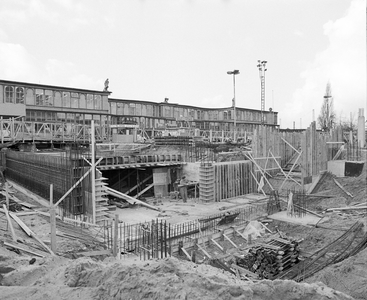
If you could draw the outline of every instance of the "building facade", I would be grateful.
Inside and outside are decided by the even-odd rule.
[[[234,131],[234,125],[239,136],[251,132],[261,125],[261,111],[237,107],[213,108],[207,108],[171,103],[167,101],[161,102],[110,98],[110,92],[63,87],[12,81],[0,80],[0,116],[2,120],[2,138],[6,135],[15,135],[14,128],[10,128],[9,121],[12,117],[14,127],[18,128],[18,132],[24,131],[22,138],[26,139],[31,135],[33,139],[44,134],[45,129],[50,130],[52,135],[57,134],[63,139],[88,139],[90,124],[93,119],[98,133],[96,139],[108,141],[111,137],[111,125],[133,125],[143,131],[150,137],[168,128],[187,128],[203,134],[210,132],[223,135]],[[277,112],[264,112],[264,125],[273,127],[277,126]]]

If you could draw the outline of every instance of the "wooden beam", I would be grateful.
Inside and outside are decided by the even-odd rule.
[[[223,237],[227,240],[236,248],[238,248],[238,247],[227,235],[223,234]]]
[[[153,175],[151,175],[149,176],[137,184],[133,187],[129,189],[129,190],[124,193],[127,194],[128,194],[137,188],[141,185],[145,183],[147,181],[153,177]]]
[[[50,227],[51,239],[51,250],[54,252],[56,252],[57,248],[56,235],[56,212],[55,207],[53,204],[53,184],[50,184],[50,223],[51,229]]]
[[[252,155],[248,153],[247,156],[245,153],[245,156],[253,162],[259,170],[263,176],[265,180],[266,180],[269,185],[269,186],[273,191],[274,189],[268,180],[265,175],[265,173],[260,166],[256,163],[255,159],[251,156]]]
[[[197,243],[198,248],[209,258],[211,258],[211,255],[202,247],[198,244]]]
[[[349,196],[352,198],[354,197],[350,192],[346,191],[346,189],[334,178],[333,177],[333,181],[337,184],[339,188],[343,191]]]
[[[241,273],[242,272],[253,279],[257,279],[258,277],[258,275],[257,274],[250,271],[240,266],[233,264],[231,266],[238,269]]]
[[[118,239],[119,215],[117,214],[115,214],[114,230],[113,243],[113,256],[116,257],[117,257],[118,253],[119,243],[118,244]]]
[[[14,230],[9,214],[8,210],[5,204],[3,204],[3,208],[7,219],[10,231],[11,231],[12,239],[15,242],[17,242],[17,237]]]
[[[211,242],[215,245],[222,251],[224,251],[223,247],[219,244],[213,239],[210,239]]]
[[[261,186],[260,188],[260,184],[257,180],[255,176],[251,170],[251,175],[252,175],[255,181],[262,192],[264,196],[267,196],[263,189],[262,188]]]
[[[350,206],[344,207],[334,208],[330,208],[326,209],[326,211],[345,210],[352,210],[367,209],[367,208],[366,204],[365,206],[356,206],[358,207]]]
[[[154,183],[151,184],[144,189],[136,195],[132,198],[136,198],[143,194],[154,186]]]
[[[9,195],[8,188],[8,184],[5,180],[5,190],[6,202],[6,206],[8,210],[9,208]]]
[[[17,216],[13,213],[9,212],[9,214],[14,220],[23,230],[27,235],[31,237],[31,235],[32,231],[25,225],[23,221],[18,218],[18,216]]]
[[[235,229],[233,230],[244,239],[247,241],[247,239],[242,233]]]
[[[82,252],[76,253],[76,254],[84,256],[90,256],[107,255],[111,255],[111,250],[99,250],[101,251],[96,251]]]
[[[300,151],[299,151],[295,148],[287,141],[283,138],[280,138],[287,144],[295,151],[299,154],[300,154]]]
[[[29,250],[21,247],[17,245],[11,244],[7,242],[4,242],[4,245],[8,247],[12,247],[12,248],[20,250],[31,254],[39,257],[44,258],[45,256],[43,255]]]
[[[269,148],[269,152],[273,158],[281,172],[282,172],[283,175],[287,177],[286,173],[285,173],[281,167],[278,162],[275,158],[271,151],[270,150]],[[294,181],[294,182],[300,186],[302,185],[293,178],[291,176],[290,179]]]
[[[187,257],[191,262],[192,260],[192,258],[184,247],[181,247],[181,249],[183,252]]]
[[[160,209],[144,202],[127,195],[118,191],[114,190],[109,187],[106,187],[106,192],[111,195],[124,200],[133,205],[135,204],[139,204],[147,207],[154,210],[160,211]]]
[[[92,170],[93,168],[91,167],[71,188],[56,202],[54,206],[56,207],[71,193],[73,189],[77,187],[84,179]],[[95,165],[98,165],[103,158],[102,156],[96,163]]]
[[[293,170],[302,154],[302,151],[300,151],[298,156],[295,162],[292,166],[290,170],[286,176],[286,177],[282,183],[278,190],[279,192],[281,191],[284,184]]]

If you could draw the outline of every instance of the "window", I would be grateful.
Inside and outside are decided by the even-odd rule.
[[[135,103],[130,103],[129,108],[129,114],[131,115],[135,115]]]
[[[63,92],[63,107],[70,107],[70,93],[68,92]]]
[[[109,113],[116,115],[117,114],[116,107],[116,102],[111,102],[111,112]]]
[[[123,104],[121,103],[117,103],[117,113],[116,111],[117,115],[123,115]]]
[[[28,105],[32,105],[36,104],[34,102],[34,90],[32,89],[27,89],[26,94],[26,104]]]
[[[14,101],[14,87],[10,86],[6,86],[5,89],[5,102],[9,103],[13,103]]]
[[[87,108],[89,109],[93,109],[94,107],[94,98],[92,94],[88,94],[87,97]]]
[[[44,104],[44,99],[43,90],[41,89],[36,89],[36,105],[43,106]]]
[[[101,96],[99,95],[95,95],[94,98],[95,103],[94,104],[94,108],[99,110],[103,108],[102,107]]]
[[[71,107],[74,108],[79,108],[79,94],[77,93],[71,93]]]
[[[17,87],[16,90],[16,103],[19,103],[24,104],[24,88],[20,87]]]
[[[86,95],[84,94],[80,94],[79,105],[80,108],[86,108]]]
[[[55,92],[54,102],[54,106],[61,107],[62,105],[61,93],[59,92]]]
[[[201,117],[201,111],[198,110],[197,113],[197,119],[199,119],[200,121]]]
[[[53,106],[53,96],[52,98],[53,92],[50,90],[45,90],[44,99],[44,105],[47,106]]]

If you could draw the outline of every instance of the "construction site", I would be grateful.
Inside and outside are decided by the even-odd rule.
[[[0,290],[2,299],[367,299],[367,183],[365,119],[362,108],[359,112],[358,131],[345,132],[339,126],[328,132],[317,130],[315,121],[306,130],[280,130],[273,112],[248,111],[259,116],[258,123],[229,119],[232,128],[221,130],[187,126],[179,122],[166,126],[169,118],[163,119],[164,129],[152,125],[152,129],[127,122],[116,124],[102,123],[103,118],[80,124],[69,122],[56,123],[26,119],[32,115],[24,102],[24,118],[1,117],[0,256]],[[10,115],[14,108],[4,101],[3,109]],[[9,91],[10,82],[5,82],[3,91]],[[204,116],[200,120],[211,121]]]

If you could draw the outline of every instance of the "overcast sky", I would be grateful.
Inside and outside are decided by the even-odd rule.
[[[236,77],[236,106],[254,109],[261,109],[259,72],[257,68],[257,60],[267,60],[265,109],[272,107],[279,113],[281,128],[305,127],[312,121],[314,109],[316,119],[320,111],[327,83],[331,84],[334,106],[338,118],[349,120],[351,112],[356,120],[359,108],[364,108],[366,117],[366,2],[361,0],[152,0],[0,0],[0,79],[99,90],[103,90],[105,78],[109,78],[113,98],[142,100],[160,102],[169,97],[169,102],[206,107],[231,107],[233,95],[233,81],[227,71],[237,69],[241,72]]]

